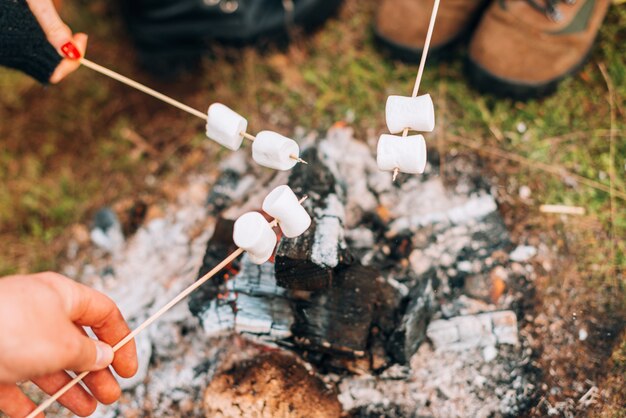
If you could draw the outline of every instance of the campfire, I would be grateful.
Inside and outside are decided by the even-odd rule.
[[[195,177],[161,216],[150,220],[125,242],[105,239],[119,236],[119,227],[92,230],[103,250],[96,250],[87,265],[78,260],[65,271],[112,295],[134,327],[150,313],[219,263],[234,250],[233,224],[244,213],[260,209],[266,195],[278,185],[288,184],[298,196],[309,196],[303,204],[313,221],[306,234],[294,239],[282,237],[270,263],[257,265],[245,254],[227,266],[182,304],[164,316],[153,328],[137,337],[142,364],[137,377],[123,382],[124,402],[100,409],[101,416],[151,413],[155,416],[338,416],[344,412],[357,416],[413,416],[416,412],[441,416],[514,415],[533,398],[535,376],[529,367],[530,353],[517,325],[533,271],[525,262],[532,254],[527,248],[512,245],[489,186],[476,171],[477,161],[458,156],[447,162],[445,173],[440,173],[436,155],[431,155],[424,176],[401,175],[393,183],[390,174],[378,171],[371,142],[354,139],[350,128],[330,130],[325,138],[302,137],[302,158],[310,163],[297,165],[291,172],[272,172],[248,164],[245,149],[229,156],[215,174]],[[294,400],[289,408],[283,409],[287,398]]]

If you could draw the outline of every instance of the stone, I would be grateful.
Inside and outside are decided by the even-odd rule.
[[[122,231],[122,227],[116,214],[110,208],[102,208],[95,214],[93,222],[93,226],[90,232],[91,241],[97,246],[108,253],[112,254],[120,251],[124,243],[124,236]]]

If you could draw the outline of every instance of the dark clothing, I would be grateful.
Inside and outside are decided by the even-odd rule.
[[[25,0],[0,0],[0,65],[10,67],[21,71],[31,76],[42,83],[47,83],[50,77],[60,62],[62,58],[52,45],[48,42],[44,33],[28,6]]]

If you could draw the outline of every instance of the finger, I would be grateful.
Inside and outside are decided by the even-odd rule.
[[[64,59],[57,67],[50,78],[50,83],[54,84],[58,83],[75,70],[80,67],[80,61],[68,59]],[[85,55],[87,45],[88,37],[86,34],[79,33],[74,35],[73,41],[76,46],[81,54],[81,57]]]
[[[97,400],[99,402],[106,405],[112,404],[118,400],[122,394],[120,386],[110,370],[105,369],[98,371],[92,372],[83,378],[83,381],[91,393]]]
[[[58,399],[58,402],[75,414],[79,416],[87,416],[92,414],[95,410],[97,406],[96,400],[79,384],[74,386]],[[43,391],[49,395],[53,395],[55,393],[65,385],[72,379],[66,372],[59,372],[34,379],[33,382]]]
[[[27,0],[30,9],[42,28],[49,42],[59,51],[62,45],[72,40],[72,31],[61,19],[57,12],[55,7],[51,0]]]
[[[109,297],[95,290],[62,276],[48,273],[42,278],[55,288],[59,294],[66,302],[66,307],[70,320],[79,325],[91,327],[100,340],[106,342],[112,346],[129,334],[130,330],[117,306]],[[120,349],[116,354],[112,364],[117,373],[123,377],[132,377],[136,372],[138,367],[135,342],[133,340]],[[93,350],[89,355],[93,356]]]
[[[10,384],[0,384],[0,412],[3,412],[11,418],[21,418],[26,416],[36,408],[36,406],[16,385]],[[44,417],[43,413],[36,415],[37,418],[42,418]]]
[[[92,339],[84,335],[73,326],[69,329],[63,332],[65,351],[59,354],[60,358],[61,368],[78,372],[103,370],[112,363],[114,355],[112,347],[104,342]]]
[[[121,389],[117,381],[110,370],[108,368],[98,371],[92,372],[83,378],[83,382],[87,387],[92,395],[101,403],[106,404],[111,404],[118,400],[121,395]],[[78,330],[86,336],[86,331],[81,328]]]

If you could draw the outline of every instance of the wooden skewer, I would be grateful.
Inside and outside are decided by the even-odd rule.
[[[579,216],[585,215],[586,211],[584,207],[571,206],[565,205],[550,205],[546,204],[540,206],[540,211],[544,213],[564,214],[569,215],[581,215]]]
[[[168,303],[161,308],[125,337],[113,346],[113,352],[116,352],[136,337],[140,333],[157,320],[173,307],[192,293],[213,277],[232,262],[244,252],[243,248],[238,248],[210,271],[180,293]],[[43,412],[91,372],[86,371],[79,374],[64,386],[42,403],[34,410],[24,418],[34,418],[39,414]],[[278,222],[275,218],[270,224],[272,228],[277,226]],[[308,196],[305,196],[298,201],[301,205],[308,197]]]
[[[206,113],[195,109],[157,91],[133,80],[120,74],[84,58],[80,58],[79,61],[82,65],[111,78],[154,97],[162,101],[200,118],[206,121],[208,117]]]
[[[296,161],[296,162],[301,163],[308,165],[308,162],[304,160],[298,156],[291,154],[290,153],[289,158]],[[253,135],[246,132],[241,132],[240,135],[247,139],[251,141],[255,141],[256,137]]]
[[[253,135],[246,132],[241,132],[240,134],[246,139],[247,139],[251,141],[257,140],[255,139],[257,138]]]
[[[431,42],[432,36],[440,2],[440,0],[435,0],[430,20],[425,42],[424,49],[423,49],[419,66],[412,94],[412,97],[417,97],[422,78],[429,49]],[[399,169],[394,167],[393,175],[393,179],[394,183],[398,175]],[[409,128],[405,128],[402,135],[404,137],[408,137]]]
[[[399,174],[399,168],[397,167],[395,167],[393,171],[392,182],[395,182]]]

